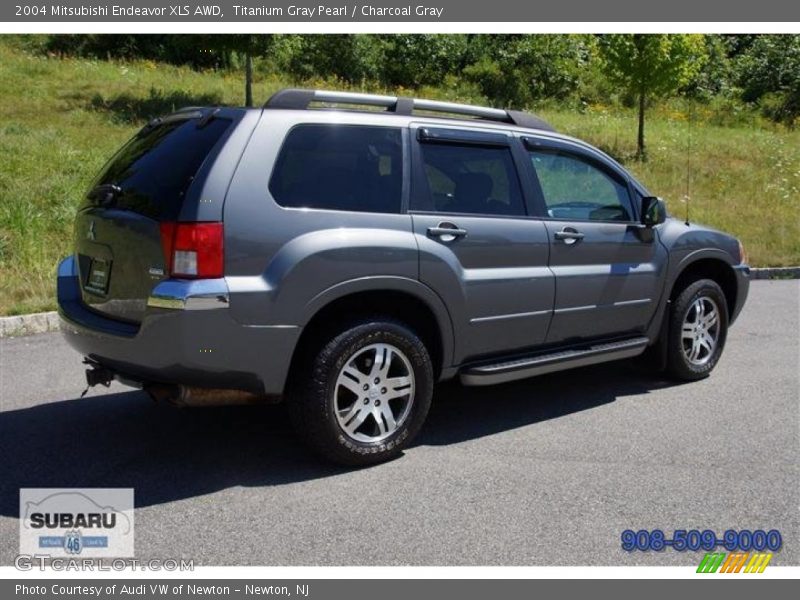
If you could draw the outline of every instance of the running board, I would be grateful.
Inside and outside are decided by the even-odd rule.
[[[498,384],[557,371],[636,356],[644,352],[649,342],[647,337],[638,337],[620,341],[597,344],[579,349],[561,350],[553,353],[517,358],[496,363],[468,367],[460,373],[460,380],[463,385],[478,386]]]

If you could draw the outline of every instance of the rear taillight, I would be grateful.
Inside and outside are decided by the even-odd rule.
[[[177,223],[166,222],[160,224],[161,241],[165,259],[166,269],[171,276],[189,278],[215,278],[223,276],[223,224],[218,222]]]

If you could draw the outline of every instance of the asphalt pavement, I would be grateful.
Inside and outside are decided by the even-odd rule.
[[[0,540],[0,564],[11,565],[17,551],[19,487],[134,487],[136,503],[135,540],[137,558],[190,558],[200,565],[697,565],[703,553],[673,551],[628,553],[620,550],[620,533],[626,529],[714,529],[778,529],[785,543],[771,565],[800,565],[800,284],[796,281],[757,281],[740,319],[731,329],[725,353],[710,379],[683,385],[658,378],[624,362],[602,365],[489,388],[464,388],[454,383],[439,386],[428,421],[414,446],[392,463],[354,471],[322,464],[294,439],[283,407],[183,409],[153,403],[144,393],[119,385],[91,390],[84,399],[82,359],[56,333],[0,340]]]

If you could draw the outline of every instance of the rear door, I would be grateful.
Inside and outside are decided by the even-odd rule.
[[[646,230],[640,225],[629,179],[612,165],[579,146],[565,142],[524,137],[528,165],[532,170],[550,243],[549,265],[555,276],[555,304],[552,322],[547,337],[547,343],[569,342],[598,337],[622,335],[643,331],[654,312],[660,292],[661,270],[666,263],[666,253],[653,230]]]
[[[200,111],[190,111],[152,122],[135,135],[105,166],[93,184],[76,217],[74,233],[75,247],[84,303],[96,311],[125,321],[139,322],[144,314],[148,295],[155,284],[168,275],[162,248],[162,224],[179,220],[191,187],[201,169],[232,127],[231,118],[205,118]]]
[[[455,322],[457,362],[468,358],[506,352],[539,344],[544,341],[551,314],[554,291],[553,277],[547,266],[548,256],[547,231],[542,221],[528,216],[527,199],[518,173],[525,157],[512,148],[512,137],[506,132],[476,128],[462,129],[416,124],[411,127],[413,167],[410,209],[416,238],[420,249],[420,279],[444,298]]]

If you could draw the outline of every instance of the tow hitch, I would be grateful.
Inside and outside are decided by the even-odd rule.
[[[84,359],[83,363],[90,366],[85,372],[87,384],[86,388],[81,395],[81,398],[84,397],[90,388],[100,384],[108,388],[114,377],[113,372],[93,361],[88,359]]]

